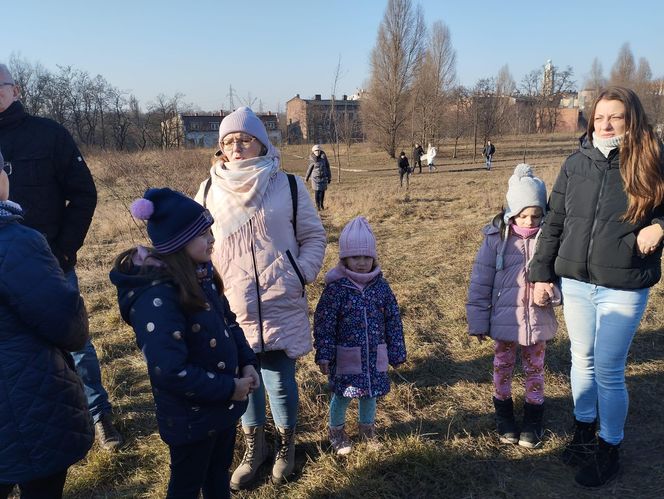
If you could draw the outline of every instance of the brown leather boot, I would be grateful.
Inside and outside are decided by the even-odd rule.
[[[279,484],[287,480],[294,470],[295,460],[295,428],[285,428],[277,427],[277,436],[275,446],[275,460],[272,471],[272,483]]]
[[[246,446],[244,455],[240,464],[233,473],[230,482],[231,489],[236,490],[241,490],[251,484],[255,477],[260,466],[269,458],[269,450],[264,433],[264,426],[258,426],[254,427],[242,427]]]

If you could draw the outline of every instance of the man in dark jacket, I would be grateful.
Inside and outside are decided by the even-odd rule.
[[[19,101],[20,91],[7,67],[0,63],[0,148],[4,157],[4,168],[9,176],[12,187],[11,199],[21,205],[25,211],[23,224],[44,234],[67,279],[78,287],[78,281],[75,270],[77,252],[82,245],[90,225],[97,201],[96,189],[90,172],[72,137],[64,127],[54,121],[29,115]],[[121,445],[121,438],[113,426],[111,419],[111,406],[108,400],[108,395],[102,385],[100,367],[96,352],[89,339],[83,349],[72,353],[78,374],[82,378],[90,411],[100,443],[104,448],[113,449]]]
[[[423,154],[424,156],[424,151],[422,147],[419,143],[415,143],[415,145],[412,154],[412,162],[413,160],[412,171],[414,172],[416,166],[419,167],[419,173],[422,174],[422,165],[421,158]]]
[[[488,140],[482,152],[483,156],[485,156],[485,166],[487,170],[491,170],[492,157],[495,152],[495,146],[490,142],[492,141]]]

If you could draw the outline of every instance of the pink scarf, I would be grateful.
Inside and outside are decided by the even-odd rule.
[[[515,224],[511,224],[511,228],[515,234],[520,236],[525,239],[527,239],[537,234],[541,227],[520,227]]]
[[[339,261],[337,265],[325,274],[325,283],[329,284],[345,277],[349,279],[355,286],[362,290],[382,272],[380,268],[377,264],[374,269],[368,273],[357,273],[350,270],[344,265],[342,261]]]

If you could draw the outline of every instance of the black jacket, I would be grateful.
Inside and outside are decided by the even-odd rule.
[[[647,217],[638,224],[631,224],[621,220],[628,204],[619,167],[619,152],[617,148],[606,157],[586,140],[579,151],[567,158],[558,176],[549,199],[549,211],[545,219],[529,271],[529,279],[533,282],[552,282],[558,277],[565,277],[589,283],[617,289],[638,289],[652,286],[660,280],[662,247],[652,254],[643,258],[637,254],[636,235],[640,229],[664,218],[664,206],[659,206]]]
[[[399,170],[406,172],[409,170],[410,165],[407,157],[401,157],[400,155],[397,162]]]
[[[24,224],[44,234],[54,254],[65,272],[73,268],[76,262],[76,253],[82,245],[91,222],[97,200],[97,194],[92,176],[81,154],[68,131],[55,121],[29,115],[25,112],[21,103],[17,101],[0,114],[0,148],[6,162],[9,162],[10,199],[20,204],[24,210]]]

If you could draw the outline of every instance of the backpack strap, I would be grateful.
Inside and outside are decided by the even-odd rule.
[[[205,185],[204,192],[203,203],[203,207],[207,209],[207,198],[209,191],[211,187],[211,181],[212,183],[211,177],[208,177],[208,178]]]
[[[296,225],[297,220],[298,198],[298,189],[296,180],[295,175],[286,173],[288,179],[291,196],[293,217],[292,222],[295,236],[297,236]]]

